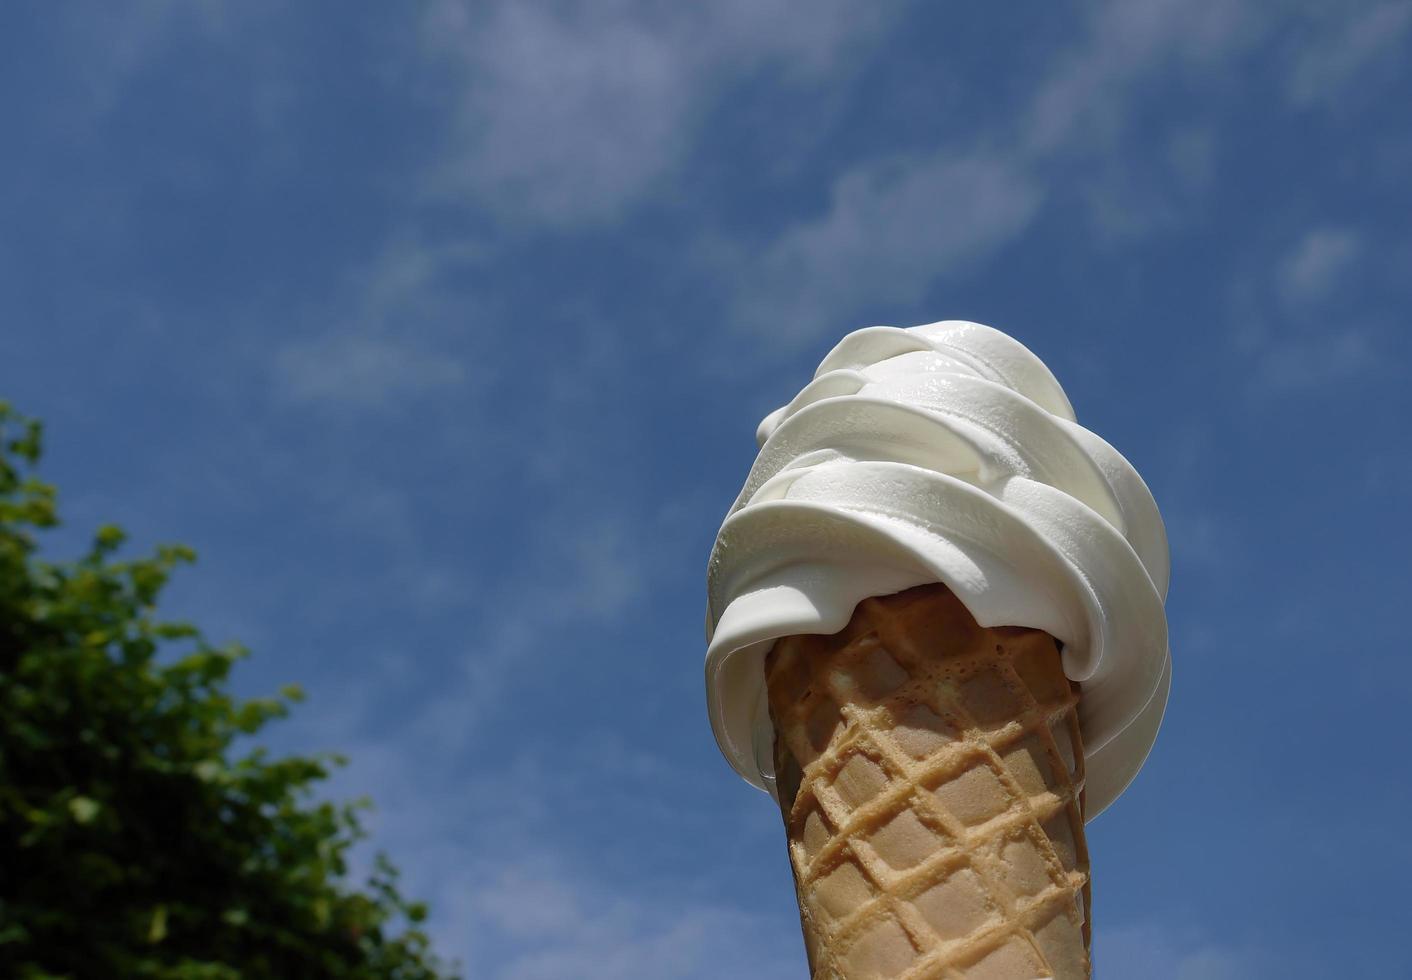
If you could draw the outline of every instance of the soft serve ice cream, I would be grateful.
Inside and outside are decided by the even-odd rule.
[[[1082,687],[1079,709],[1086,766],[1086,812],[1089,819],[1109,805],[1134,778],[1153,744],[1168,695],[1170,668],[1164,607],[1170,565],[1164,528],[1151,494],[1132,466],[1102,439],[1076,423],[1069,401],[1048,368],[1023,345],[993,328],[960,320],[909,328],[873,327],[847,335],[821,363],[811,384],[759,426],[760,453],[717,538],[709,564],[706,676],[710,721],[723,754],[746,780],[773,793],[772,728],[766,707],[763,658],[776,639],[797,634],[830,634],[845,627],[859,601],[937,581],[949,586],[982,626],[1018,626],[1044,630],[1063,644],[1063,672]]]

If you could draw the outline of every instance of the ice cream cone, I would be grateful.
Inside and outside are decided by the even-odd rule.
[[[981,628],[949,588],[935,584],[860,602],[846,628],[831,635],[793,635],[776,642],[765,662],[769,707],[775,730],[775,771],[812,977],[823,980],[881,977],[1016,980],[1089,977],[1089,865],[1082,817],[1083,755],[1076,709],[1079,692],[1064,676],[1057,643],[1044,631],[1011,627]]]

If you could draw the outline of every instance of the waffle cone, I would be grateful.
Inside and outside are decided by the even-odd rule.
[[[1089,978],[1089,866],[1082,819],[1083,756],[1076,713],[1077,689],[1063,675],[1058,645],[1046,632],[1011,627],[981,628],[947,587],[935,584],[860,603],[847,627],[835,635],[796,635],[779,641],[765,660],[770,711],[775,728],[775,766],[811,975],[816,980],[858,980],[875,977],[1017,980]]]

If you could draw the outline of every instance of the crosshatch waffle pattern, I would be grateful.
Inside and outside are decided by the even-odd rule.
[[[1078,690],[1063,675],[1057,643],[1045,632],[1011,627],[981,629],[947,587],[932,584],[859,604],[847,628],[831,636],[798,635],[779,641],[765,660],[778,784],[812,976],[817,980],[872,978],[998,980],[1089,978],[1089,865],[1082,820],[1083,756],[1077,719]]]

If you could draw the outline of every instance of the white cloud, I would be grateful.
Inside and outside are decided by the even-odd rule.
[[[1286,304],[1293,307],[1315,302],[1324,298],[1339,284],[1339,280],[1347,274],[1360,253],[1360,237],[1353,230],[1342,228],[1321,228],[1306,232],[1281,261],[1276,274],[1276,283],[1279,294]]]
[[[1370,376],[1386,365],[1373,330],[1357,325],[1345,325],[1335,329],[1324,330],[1313,336],[1285,337],[1268,343],[1256,355],[1247,392],[1253,399],[1262,400],[1323,388]]]
[[[365,676],[344,688],[337,699],[313,699],[298,716],[299,740],[305,744],[348,746],[356,743],[354,783],[380,783],[374,798],[433,809],[410,774],[417,768],[410,763],[424,745],[434,745],[443,764],[455,765],[485,750],[495,733],[487,724],[512,694],[523,697],[529,685],[544,677],[557,657],[575,655],[574,638],[586,631],[611,629],[651,596],[647,583],[678,555],[666,555],[653,537],[662,528],[662,514],[625,514],[577,500],[561,513],[540,516],[534,537],[523,540],[521,552],[505,557],[487,580],[432,566],[419,544],[423,539],[406,510],[408,499],[367,486],[345,491],[327,504],[334,518],[354,523],[361,515],[390,522],[377,536],[390,539],[389,558],[359,580],[379,595],[400,594],[406,615],[443,614],[454,608],[463,640],[458,648],[438,650],[437,663],[442,674],[431,691],[415,687],[418,650],[391,650],[372,661],[386,666],[386,676]],[[386,716],[386,703],[415,696],[415,710],[393,720]],[[383,742],[363,744],[365,731],[385,731]],[[349,587],[330,593],[336,603],[348,602]]]
[[[1134,99],[1141,93],[1141,83],[1174,65],[1208,70],[1258,35],[1261,25],[1255,5],[1211,0],[1108,0],[1094,8],[1085,39],[1058,60],[1053,70],[1039,83],[1024,118],[1021,143],[1028,156],[1115,144],[1129,124]]]
[[[460,384],[466,378],[461,365],[449,359],[388,338],[356,335],[332,335],[312,340],[291,342],[278,352],[275,364],[279,384],[287,396],[297,401],[338,403],[342,407],[383,408],[396,396],[421,393]]]
[[[448,881],[434,901],[453,925],[437,930],[438,946],[460,956],[473,974],[502,980],[559,980],[569,976],[588,980],[714,980],[719,977],[796,978],[803,966],[802,948],[765,932],[759,918],[747,911],[683,898],[678,892],[659,896],[622,893],[572,867],[552,846],[539,845],[522,853],[464,866],[460,881]]]
[[[1352,284],[1365,278],[1375,281],[1386,272],[1382,255],[1368,245],[1360,232],[1346,227],[1330,226],[1308,229],[1272,258],[1263,248],[1236,264],[1229,279],[1225,317],[1230,356],[1235,357],[1243,372],[1240,393],[1252,413],[1242,417],[1258,426],[1265,410],[1284,410],[1290,397],[1328,395],[1354,383],[1367,384],[1390,376],[1396,361],[1392,336],[1398,325],[1384,317],[1359,312],[1349,300],[1360,293]]]
[[[851,312],[883,297],[892,302],[914,302],[936,277],[965,270],[1026,227],[1043,197],[1035,182],[1004,159],[980,153],[964,157],[943,153],[919,160],[903,160],[874,164],[847,173],[834,184],[827,213],[786,230],[757,260],[747,263],[751,270],[740,299],[743,317],[782,346],[829,325],[848,322]]]
[[[369,795],[378,803],[366,820],[373,839],[354,856],[353,877],[366,874],[374,847],[393,850],[408,894],[431,901],[431,930],[438,955],[460,959],[470,976],[517,980],[560,977],[704,980],[726,974],[784,978],[797,974],[798,963],[771,966],[777,948],[745,912],[688,898],[650,893],[650,875],[635,874],[621,887],[597,879],[575,863],[581,846],[567,817],[576,802],[642,798],[646,807],[671,808],[698,778],[618,734],[611,723],[546,747],[529,685],[552,674],[552,658],[581,654],[570,638],[620,622],[649,594],[645,584],[661,542],[633,532],[643,519],[585,521],[579,510],[546,519],[521,560],[508,559],[492,580],[462,594],[465,650],[438,650],[437,663],[444,673],[429,693],[416,679],[417,650],[392,650],[363,664],[357,681],[312,697],[285,727],[284,736],[300,746],[338,746],[351,760],[321,791],[332,800]],[[487,727],[487,714],[506,704],[520,706],[496,716],[506,724]],[[717,947],[723,934],[736,937],[740,947],[723,952]],[[671,812],[664,822],[683,827],[693,815]]]
[[[87,3],[68,5],[58,19],[62,27],[58,42],[67,48],[60,56],[66,69],[63,78],[77,86],[78,101],[68,101],[63,93],[47,93],[52,116],[62,117],[68,130],[94,121],[113,109],[126,94],[129,83],[155,56],[173,44],[192,39],[224,41],[232,36],[232,22],[245,14],[243,7],[234,10],[223,0],[136,0],[127,4]]]
[[[460,960],[465,975],[500,980],[559,980],[564,977],[611,980],[709,980],[730,975],[794,980],[804,963],[797,932],[779,933],[778,918],[762,917],[759,905],[745,909],[701,898],[648,868],[630,868],[610,882],[591,870],[596,856],[586,853],[572,821],[573,801],[590,800],[610,808],[589,831],[602,834],[613,817],[608,797],[636,799],[661,811],[661,827],[694,833],[690,815],[670,808],[672,799],[690,795],[686,784],[699,778],[634,747],[602,742],[586,733],[545,755],[502,738],[496,760],[483,759],[470,774],[446,766],[445,745],[424,738],[382,739],[341,746],[353,760],[322,791],[335,800],[370,793],[378,803],[365,822],[373,840],[352,854],[351,877],[358,880],[370,870],[373,849],[391,845],[406,893],[428,901],[432,912],[427,926],[439,957]],[[787,871],[775,899],[789,895]]]
[[[537,7],[507,4],[495,7],[488,20],[460,33],[458,51],[472,73],[456,123],[460,142],[437,178],[448,189],[471,192],[486,205],[515,212],[516,218],[556,225],[616,216],[627,201],[645,192],[679,154],[685,137],[683,118],[693,105],[690,77],[672,40],[638,22],[583,16],[578,24]]]
[[[449,60],[458,91],[450,144],[431,181],[431,192],[461,196],[513,218],[517,226],[569,227],[612,219],[653,193],[692,145],[701,116],[726,89],[760,65],[777,65],[796,78],[812,77],[830,66],[839,50],[868,43],[895,3],[871,4],[866,14],[842,0],[811,4],[806,17],[784,0],[737,0],[713,4],[652,5],[631,0],[536,7],[506,2],[484,7],[461,0],[441,0],[428,15],[426,32],[431,49]]]
[[[1208,122],[1187,122],[1155,137],[1159,151],[1151,163],[1140,163],[1141,155],[1132,153],[1128,143],[1148,86],[1168,72],[1184,73],[1199,80],[1208,77],[1256,40],[1268,25],[1256,5],[1215,0],[1109,0],[1092,8],[1084,39],[1059,57],[1035,87],[1012,143],[1014,156],[1037,173],[1062,157],[1081,160],[1081,190],[1096,228],[1107,237],[1126,238],[1179,224],[1192,202],[1212,181],[1217,153],[1217,133]]]
[[[588,870],[596,858],[585,852],[573,820],[593,802],[593,833],[601,834],[615,819],[614,800],[638,800],[668,833],[699,834],[694,813],[680,811],[677,801],[690,796],[699,776],[611,734],[584,732],[550,750],[517,743],[515,728],[499,732],[492,756],[477,756],[477,767],[468,773],[451,762],[456,747],[421,726],[414,732],[341,745],[353,761],[324,790],[333,799],[368,793],[378,802],[367,823],[378,846],[391,842],[407,893],[429,901],[433,913],[428,927],[439,955],[460,960],[468,975],[503,980],[555,980],[567,976],[609,980],[711,980],[724,976],[796,978],[803,965],[803,950],[796,931],[779,932],[779,917],[704,899],[647,868],[631,868],[611,882]],[[366,873],[370,847],[355,854],[354,877]],[[783,874],[776,901],[788,896],[788,873]],[[533,719],[517,718],[516,725],[534,725]]]
[[[318,313],[318,320],[335,325],[312,335],[288,339],[274,351],[271,366],[275,394],[290,402],[327,404],[340,409],[383,410],[400,400],[464,386],[477,379],[464,356],[454,356],[445,349],[446,335],[477,313],[471,303],[448,294],[443,285],[448,276],[483,259],[485,252],[472,242],[433,247],[407,235],[394,238],[368,266],[347,277],[346,295],[338,297]]]
[[[1206,74],[1252,41],[1265,26],[1253,6],[1210,0],[1110,0],[1093,8],[1081,40],[1041,74],[1014,129],[999,127],[929,155],[863,163],[838,178],[824,212],[786,227],[761,255],[739,256],[737,278],[746,284],[737,298],[736,318],[779,346],[849,323],[861,308],[916,301],[935,280],[972,269],[1025,232],[1051,193],[1057,159],[1078,158],[1099,175],[1085,194],[1094,221],[1107,235],[1130,235],[1175,222],[1180,211],[1167,197],[1189,198],[1210,183],[1216,149],[1212,128],[1188,124],[1167,135],[1166,168],[1153,176],[1132,174],[1118,167],[1114,150],[1127,138],[1142,85],[1173,66]]]
[[[476,897],[484,910],[495,909],[498,928],[522,940],[534,940],[512,956],[499,974],[509,980],[556,980],[568,976],[615,978],[665,978],[730,974],[729,959],[753,969],[761,965],[743,960],[739,946],[724,951],[719,937],[750,933],[750,917],[742,911],[708,907],[656,908],[602,894],[601,890],[550,877],[528,878],[517,868],[495,881],[487,893]],[[554,909],[558,914],[545,918],[545,909]]]
[[[720,4],[651,6],[637,0],[533,6],[505,2],[484,6],[461,0],[439,0],[425,19],[428,49],[447,63],[455,94],[449,142],[427,186],[431,193],[467,199],[513,219],[517,227],[568,228],[620,218],[628,209],[654,197],[693,145],[705,114],[731,87],[762,67],[777,68],[786,80],[805,81],[838,74],[840,63],[860,64],[901,5],[894,3],[868,5],[866,14],[842,0],[811,5],[807,17],[783,0],[733,0]],[[1203,0],[1111,0],[1093,9],[1084,38],[1038,83],[1017,134],[984,133],[971,145],[946,148],[941,159],[994,157],[1013,175],[1042,156],[1114,136],[1125,128],[1136,83],[1177,61],[1205,69],[1257,34],[1253,5]],[[925,182],[936,161],[918,156],[914,182]],[[992,234],[984,227],[974,237],[984,244]],[[998,143],[1009,148],[995,153],[980,148]],[[887,195],[877,195],[884,212]]]
[[[1307,44],[1293,66],[1288,83],[1288,96],[1292,104],[1303,107],[1319,103],[1334,104],[1346,90],[1347,86],[1380,62],[1392,62],[1412,24],[1412,3],[1407,0],[1393,0],[1368,6],[1335,27],[1319,25],[1319,36],[1315,43]]]
[[[568,654],[563,640],[576,628],[601,628],[619,621],[648,591],[645,584],[657,561],[645,545],[650,532],[626,517],[589,516],[586,508],[556,522],[546,518],[547,541],[522,563],[504,570],[501,582],[484,593],[465,650],[449,659],[457,667],[419,707],[415,718],[408,720],[407,740],[419,744],[435,744],[458,754],[479,743],[486,711],[504,699],[519,673],[531,673],[545,655]]]
[[[1167,923],[1150,922],[1097,930],[1094,942],[1094,966],[1096,975],[1118,978],[1141,977],[1145,980],[1256,980],[1286,976],[1270,953],[1253,945],[1222,943],[1203,936],[1192,929]]]
[[[1086,167],[1082,193],[1095,229],[1104,240],[1128,240],[1182,225],[1197,208],[1214,175],[1216,151],[1215,131],[1205,125],[1175,129],[1162,140],[1160,151],[1147,157],[1123,153],[1105,154]]]

